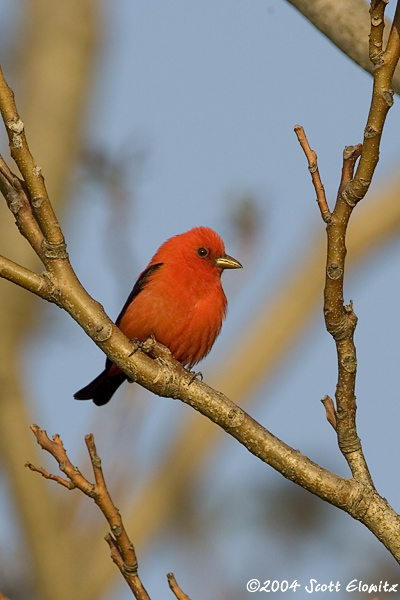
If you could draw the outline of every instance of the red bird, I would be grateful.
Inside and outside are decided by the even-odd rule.
[[[174,357],[186,367],[191,368],[209,353],[219,333],[226,314],[227,302],[221,283],[221,275],[223,270],[243,267],[238,261],[226,254],[223,241],[215,231],[206,227],[196,227],[187,232],[173,237],[164,242],[137,280],[115,323],[129,339],[144,342],[150,335],[154,335],[156,340],[170,349]],[[117,389],[128,377],[107,358],[105,370],[90,383],[75,394],[73,398],[81,400],[92,399],[95,404],[99,406],[107,403]]]

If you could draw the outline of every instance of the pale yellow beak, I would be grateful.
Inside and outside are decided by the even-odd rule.
[[[223,269],[231,269],[242,268],[242,267],[241,263],[232,257],[228,255],[224,255],[224,256],[218,258],[214,261],[216,266]]]

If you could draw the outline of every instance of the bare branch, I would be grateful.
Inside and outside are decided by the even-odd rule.
[[[20,118],[15,103],[14,94],[7,84],[0,67],[0,108],[6,128],[12,157],[15,161],[26,183],[30,196],[32,210],[49,247],[44,254],[48,258],[63,258],[66,252],[65,247],[65,241],[59,225],[49,201],[40,167],[36,164],[29,150],[24,129],[24,124]]]
[[[72,482],[68,481],[60,476],[51,474],[48,471],[41,467],[37,467],[31,463],[28,462],[24,465],[32,471],[40,474],[46,479],[54,481],[67,488],[68,489],[74,489],[75,485]]]
[[[345,187],[352,179],[354,175],[354,171],[355,165],[357,160],[361,154],[362,150],[362,144],[358,144],[355,146],[348,146],[344,148],[343,155],[343,160],[342,175],[340,184],[339,189],[340,193]]]
[[[371,30],[369,38],[369,58],[373,65],[379,64],[380,59],[383,49],[383,36],[385,25],[384,15],[387,2],[380,0],[375,0],[371,2],[370,12],[371,24]]]
[[[0,255],[0,277],[1,277],[47,300],[51,294],[51,288],[50,281],[43,276],[37,274]]]
[[[318,168],[316,153],[311,149],[306,136],[304,130],[300,125],[296,125],[294,129],[299,141],[308,161],[308,167],[317,196],[317,202],[324,222],[329,223],[331,219],[331,214],[327,202],[324,187],[321,180]]]
[[[390,87],[394,70],[400,55],[400,48],[398,28],[399,18],[399,5],[397,5],[395,17],[386,50],[379,56],[379,62],[374,54],[376,62],[372,100],[359,161],[355,176],[351,179],[356,159],[360,152],[359,146],[344,154],[342,177],[332,221],[328,228],[327,276],[324,297],[324,312],[328,331],[333,335],[337,347],[339,368],[338,381],[336,392],[337,410],[337,431],[339,445],[348,462],[354,476],[373,485],[361,448],[361,443],[356,430],[356,409],[355,386],[357,365],[356,352],[353,337],[357,321],[352,304],[344,307],[343,292],[346,247],[345,242],[347,226],[354,207],[365,195],[368,189],[379,158],[380,141],[387,113],[393,101]],[[377,48],[382,42],[383,27],[379,23],[383,18],[385,2],[372,2],[371,17],[371,34],[373,47]]]
[[[373,490],[373,483],[362,451],[361,442],[356,431],[356,405],[355,388],[357,364],[355,344],[353,339],[357,321],[352,302],[345,307],[343,294],[347,226],[354,207],[366,194],[378,161],[380,141],[387,113],[393,102],[393,94],[390,88],[394,71],[400,55],[400,40],[399,36],[400,10],[398,3],[386,50],[382,54],[377,51],[383,46],[383,20],[386,1],[374,0],[371,5],[371,38],[370,51],[375,62],[373,95],[362,146],[348,147],[344,153],[342,175],[335,208],[327,225],[327,234],[328,240],[326,278],[324,293],[324,311],[326,326],[336,343],[339,364],[336,398],[337,407],[334,422],[331,407],[328,402],[327,417],[334,425],[337,432],[339,446],[351,469],[353,476]],[[354,179],[353,174],[356,161],[360,155],[360,158]]]
[[[167,574],[167,577],[170,588],[178,600],[190,600],[189,596],[186,595],[181,589],[177,583],[174,575],[172,572]]]
[[[70,483],[60,476],[52,475],[40,467],[36,467],[29,463],[25,466],[39,473],[47,479],[53,480],[69,489],[76,488],[92,499],[99,507],[110,526],[111,532],[107,535],[106,540],[110,548],[112,559],[118,567],[137,600],[150,600],[148,595],[138,575],[138,565],[135,550],[125,530],[120,513],[113,503],[105,482],[100,459],[97,454],[93,435],[89,434],[85,438],[95,478],[95,484],[90,483],[70,461],[60,438],[57,434],[53,436],[53,441],[48,437],[46,432],[33,424],[31,428],[40,446],[54,457],[58,463],[60,469],[69,479]]]
[[[312,0],[286,0],[297,9],[334,44],[351,59],[366,71],[372,75],[374,71],[374,66],[371,61],[370,56],[371,49],[368,44],[368,36],[371,32],[369,13],[369,3],[365,0]],[[400,71],[397,67],[393,80],[393,88],[396,93],[400,94]],[[387,32],[391,25],[390,20],[385,19]],[[376,52],[379,52],[379,45],[376,45]]]
[[[399,35],[400,13],[399,3],[397,5],[395,15],[386,49],[379,57],[374,70],[374,85],[370,109],[366,126],[364,132],[363,148],[354,179],[348,185],[343,192],[345,201],[353,206],[365,196],[370,184],[379,159],[379,147],[387,114],[393,103],[393,96],[392,83],[394,71],[398,62],[400,53],[400,40]],[[372,21],[371,28],[371,34],[375,45],[382,43],[382,27],[377,28]],[[383,13],[386,3],[380,1],[376,4],[380,7],[379,18],[383,18]],[[371,20],[375,15],[375,10],[371,11]]]

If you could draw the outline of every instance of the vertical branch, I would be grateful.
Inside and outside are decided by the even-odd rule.
[[[362,146],[347,147],[344,152],[342,177],[339,189],[338,197],[331,221],[327,227],[327,250],[326,281],[324,291],[324,315],[327,329],[334,339],[336,344],[338,360],[338,378],[336,390],[336,429],[339,447],[346,459],[354,476],[365,483],[372,486],[372,480],[362,451],[361,442],[356,430],[356,401],[355,390],[357,365],[356,350],[354,342],[354,334],[357,322],[357,318],[353,310],[353,304],[344,305],[343,287],[346,252],[346,234],[348,222],[353,208],[343,200],[342,192],[352,178],[356,160],[360,155]]]
[[[386,0],[372,0],[370,12],[371,18],[370,55],[375,67],[372,99],[362,146],[348,147],[344,150],[342,175],[335,208],[329,221],[324,219],[327,224],[327,254],[326,277],[324,292],[324,313],[327,330],[333,337],[336,344],[338,360],[338,378],[336,390],[336,411],[332,415],[332,406],[328,404],[330,421],[336,428],[339,446],[348,463],[354,477],[372,489],[373,483],[362,451],[361,442],[356,430],[356,402],[355,389],[357,365],[356,350],[353,337],[357,322],[352,303],[345,305],[343,288],[346,252],[346,232],[350,217],[355,206],[366,194],[379,159],[380,142],[387,113],[393,102],[393,92],[391,88],[392,77],[400,55],[400,39],[399,35],[400,15],[400,6],[398,2],[386,50],[382,52],[383,41],[384,15]],[[297,136],[309,161],[309,146],[306,138]],[[354,177],[354,168],[359,157],[358,166]],[[313,177],[314,185],[318,194],[316,181]]]
[[[371,59],[374,64],[374,78],[372,99],[369,113],[364,133],[363,149],[354,179],[349,182],[343,193],[346,201],[350,206],[354,206],[366,195],[379,159],[379,150],[383,129],[387,114],[393,103],[393,90],[391,89],[393,76],[400,54],[400,5],[397,3],[394,17],[386,49],[382,52],[377,51],[383,44],[384,12],[387,4],[386,0],[372,0],[371,5],[371,22],[370,49]]]
[[[334,210],[327,220],[324,208],[326,204],[325,196],[321,199],[319,190],[324,187],[320,183],[315,153],[311,149],[302,127],[296,126],[295,131],[301,146],[309,162],[313,161],[315,173],[312,178],[317,194],[318,202],[322,218],[327,224],[327,233],[328,239],[326,277],[324,292],[324,313],[327,330],[333,337],[336,343],[338,359],[338,380],[336,392],[336,412],[332,401],[328,396],[323,400],[327,413],[328,420],[337,432],[339,446],[349,465],[354,477],[373,487],[368,468],[362,452],[361,442],[357,434],[356,423],[355,381],[357,364],[355,347],[353,337],[357,321],[351,302],[349,306],[344,305],[343,285],[344,281],[344,270],[346,251],[345,240],[347,225],[353,208],[342,200],[342,192],[352,178],[356,161],[362,150],[361,145],[347,147],[344,152],[343,167],[337,202]]]
[[[371,27],[369,39],[369,57],[374,66],[379,65],[383,48],[383,36],[385,25],[384,15],[386,2],[379,0],[371,0],[370,15]]]
[[[356,405],[355,388],[357,364],[356,351],[353,338],[357,320],[352,304],[344,307],[343,290],[346,249],[346,231],[350,217],[355,206],[365,195],[369,187],[379,159],[380,144],[387,113],[393,103],[393,92],[391,88],[392,77],[400,55],[400,42],[399,33],[400,11],[398,2],[386,50],[381,53],[383,43],[384,13],[387,2],[383,0],[372,0],[371,7],[370,55],[374,65],[374,82],[370,109],[364,134],[363,145],[346,148],[344,154],[343,171],[336,204],[331,223],[327,227],[328,248],[327,253],[326,285],[324,295],[324,310],[326,325],[336,342],[338,358],[338,381],[336,390],[337,420],[336,428],[339,446],[347,460],[353,475],[368,484],[373,485],[362,450],[356,427]],[[353,173],[358,156],[360,157],[354,178]]]

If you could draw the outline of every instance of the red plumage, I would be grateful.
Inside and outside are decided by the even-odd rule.
[[[161,343],[169,348],[176,359],[185,366],[191,368],[209,353],[220,331],[226,313],[227,301],[221,283],[221,273],[224,268],[237,268],[242,267],[239,262],[225,254],[224,243],[218,234],[208,227],[197,227],[185,233],[172,237],[163,243],[137,281],[116,322],[123,333],[130,339],[136,339],[142,342],[152,335]],[[107,358],[105,370],[87,386],[75,394],[75,399],[92,399],[97,406],[107,403],[115,391],[127,377]]]

